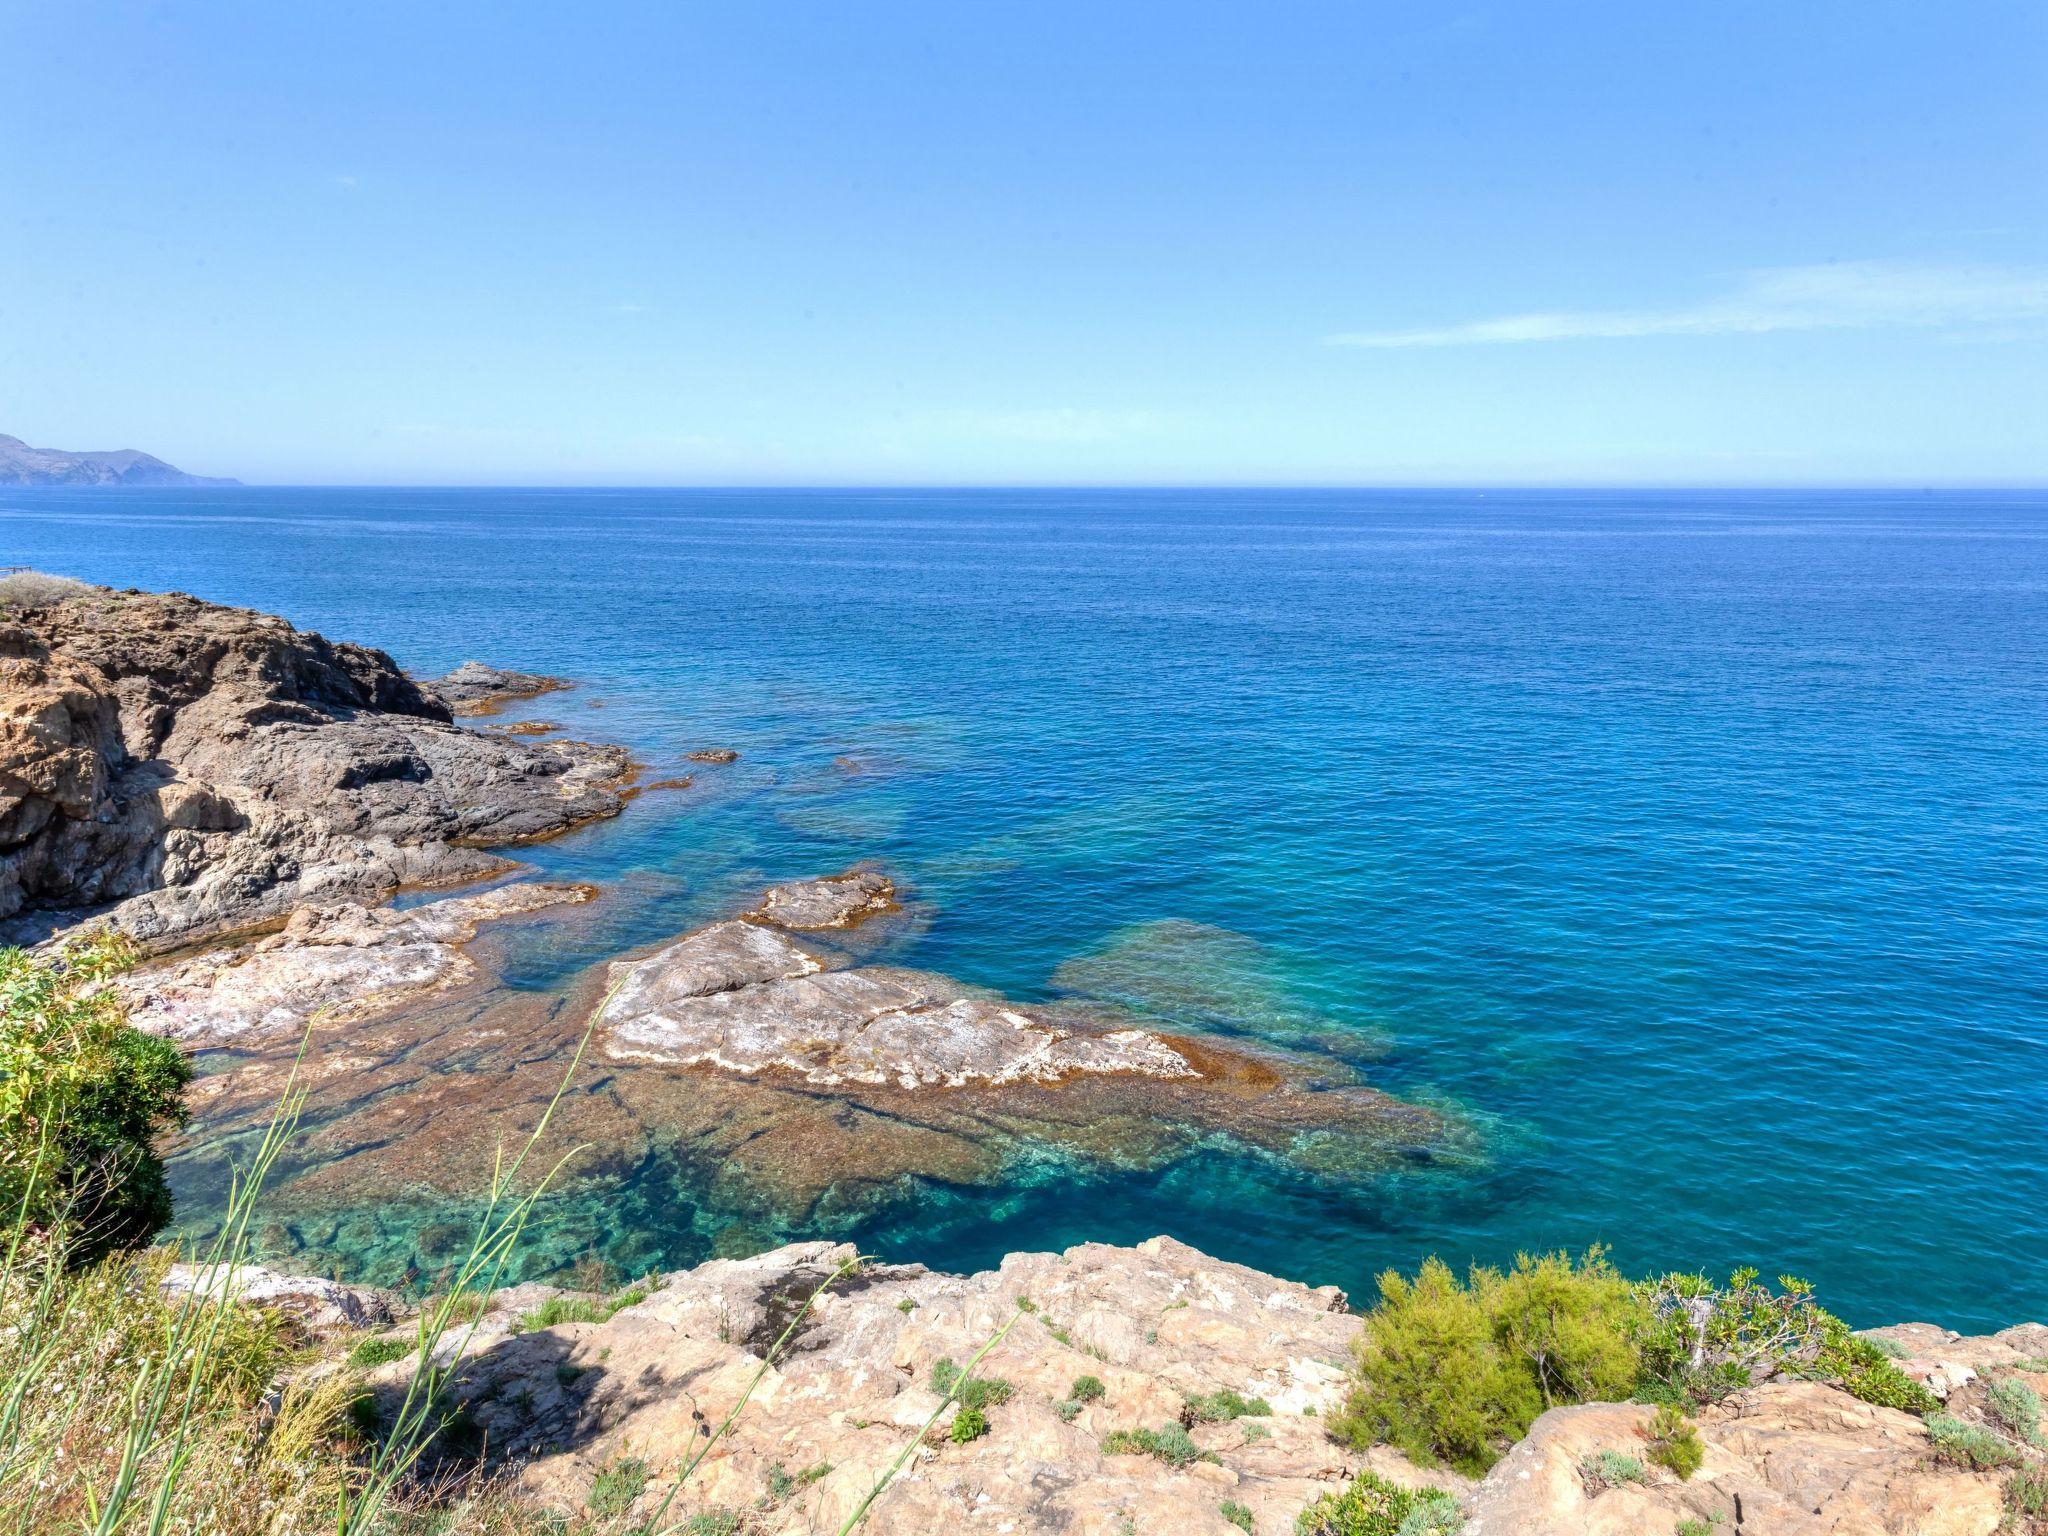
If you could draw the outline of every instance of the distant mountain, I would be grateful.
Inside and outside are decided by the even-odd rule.
[[[237,480],[190,475],[149,454],[130,449],[88,452],[32,448],[17,438],[0,433],[0,486],[182,486],[237,485]]]

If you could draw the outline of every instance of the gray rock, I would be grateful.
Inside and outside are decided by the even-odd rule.
[[[1158,1036],[1138,1029],[1085,1033],[1028,1008],[991,999],[946,976],[884,967],[828,970],[829,960],[759,922],[725,921],[690,934],[641,961],[618,964],[597,1021],[605,1051],[612,1056],[752,1074],[779,1069],[819,1085],[854,1083],[912,1088],[1058,1081],[1076,1073],[1123,1073],[1159,1077],[1197,1077],[1187,1060]]]
[[[896,909],[894,886],[888,876],[874,870],[856,870],[837,876],[771,887],[750,918],[792,931],[818,931],[851,927],[868,918]]]
[[[405,1312],[404,1304],[391,1293],[368,1287],[349,1286],[324,1278],[287,1274],[252,1264],[219,1269],[183,1263],[171,1265],[161,1281],[164,1289],[178,1294],[196,1292],[214,1298],[229,1297],[250,1306],[287,1313],[310,1329],[389,1327]]]
[[[62,586],[13,608],[0,628],[0,921],[0,941],[32,942],[92,915],[105,918],[148,946],[165,947],[274,920],[305,903],[384,899],[400,888],[473,879],[508,867],[479,849],[541,838],[619,811],[633,766],[624,749],[571,741],[537,742],[464,730],[383,653],[301,632],[279,618],[174,595]]]
[[[439,678],[427,680],[423,685],[442,701],[455,715],[484,715],[493,713],[506,703],[535,697],[573,686],[564,679],[497,668],[469,659]]]

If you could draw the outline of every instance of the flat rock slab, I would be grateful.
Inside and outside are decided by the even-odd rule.
[[[747,915],[756,921],[793,931],[820,931],[853,927],[866,919],[897,909],[894,883],[882,872],[856,870],[837,876],[770,887],[759,906]]]
[[[1176,1078],[1198,1076],[1185,1057],[1162,1039],[1141,1029],[1081,1032],[1026,1008],[991,999],[943,975],[881,967],[829,970],[827,960],[761,922],[725,921],[692,933],[641,961],[620,964],[596,1020],[606,1053],[616,1057],[752,1074],[782,1070],[817,1085],[894,1085],[904,1088],[1056,1082],[1079,1073]],[[813,910],[800,898],[796,910]]]
[[[470,659],[441,677],[425,680],[423,685],[440,698],[455,715],[489,715],[508,703],[567,689],[573,685],[565,679],[546,675],[525,673],[493,667]]]
[[[467,981],[477,972],[462,949],[485,921],[589,899],[587,886],[522,882],[405,911],[347,903],[301,908],[278,933],[251,943],[229,946],[122,977],[115,985],[129,1003],[131,1022],[144,1031],[203,1046],[299,1034],[317,1014],[326,1020],[341,1020]]]

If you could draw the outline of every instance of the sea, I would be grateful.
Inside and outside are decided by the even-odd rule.
[[[1342,1180],[1312,1179],[1218,1141],[1158,1168],[1034,1168],[998,1191],[919,1182],[834,1235],[934,1267],[987,1267],[1007,1251],[1170,1234],[1220,1256],[1369,1299],[1380,1270],[1602,1244],[1627,1272],[1756,1266],[1813,1280],[1824,1302],[1860,1326],[1918,1318],[1969,1331],[2048,1317],[2048,493],[2030,491],[899,489],[684,490],[258,489],[0,490],[0,562],[267,609],[431,675],[469,657],[578,680],[529,710],[671,771],[691,748],[732,747],[741,761],[523,855],[548,876],[594,881],[616,893],[575,943],[514,948],[505,985],[547,989],[604,956],[727,913],[766,883],[880,863],[927,912],[887,957],[1032,1001],[1087,990],[1184,1033],[1343,1055],[1374,1087],[1441,1106],[1474,1133],[1461,1156]],[[704,1256],[697,1231],[657,1235],[678,1263]]]

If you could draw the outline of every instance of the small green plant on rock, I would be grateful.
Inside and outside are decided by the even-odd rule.
[[[1671,1471],[1682,1481],[1689,1480],[1704,1462],[1705,1450],[1698,1433],[1698,1427],[1674,1406],[1664,1405],[1658,1408],[1648,1429],[1649,1447],[1647,1454],[1648,1460]]]
[[[2037,1448],[2048,1448],[2041,1431],[2042,1400],[2030,1385],[2008,1376],[1994,1381],[1987,1390],[1987,1405],[1993,1417],[2018,1439]]]
[[[930,1380],[932,1388],[943,1396],[949,1396],[964,1408],[984,1412],[989,1408],[1006,1403],[1014,1393],[1013,1383],[1001,1378],[963,1374],[954,1361],[943,1356],[931,1367]]]
[[[1070,1388],[1069,1398],[1073,1401],[1084,1404],[1101,1400],[1106,1397],[1106,1386],[1100,1378],[1091,1374],[1085,1374],[1076,1378]]]
[[[1296,1536],[1432,1536],[1457,1529],[1461,1517],[1455,1499],[1438,1489],[1407,1489],[1370,1472],[1361,1473],[1343,1492],[1323,1496],[1296,1517]]]
[[[965,1444],[989,1434],[990,1422],[985,1412],[980,1409],[963,1405],[958,1409],[949,1429],[949,1438],[956,1444]]]
[[[697,1513],[691,1517],[682,1525],[683,1536],[738,1536],[743,1528],[743,1518],[738,1512],[724,1508]]]
[[[2033,1522],[2035,1530],[2048,1526],[2048,1465],[2034,1464],[2020,1469],[2006,1485],[2005,1500],[2011,1524],[2025,1530],[2022,1521]]]
[[[1268,1417],[1273,1411],[1264,1399],[1247,1398],[1234,1390],[1226,1388],[1211,1393],[1191,1395],[1184,1399],[1184,1413],[1189,1422],[1215,1423],[1232,1421],[1246,1417]]]
[[[1642,1461],[1622,1451],[1604,1449],[1584,1458],[1580,1465],[1580,1472],[1589,1490],[1595,1494],[1606,1489],[1644,1482],[1646,1470]]]
[[[1254,1531],[1254,1523],[1251,1510],[1245,1505],[1236,1501],[1224,1501],[1219,1507],[1219,1515],[1228,1523],[1237,1527],[1251,1536]]]
[[[1155,1430],[1141,1428],[1115,1431],[1104,1438],[1100,1448],[1104,1454],[1147,1455],[1173,1466],[1184,1467],[1199,1461],[1216,1462],[1219,1458],[1197,1446],[1183,1426],[1175,1422]]]
[[[1678,1522],[1675,1531],[1675,1536],[1715,1536],[1716,1528],[1723,1523],[1722,1516],[1717,1512],[1704,1517],[1689,1517]]]
[[[625,1514],[645,1490],[649,1477],[649,1469],[646,1463],[638,1458],[626,1458],[599,1472],[593,1480],[586,1504],[594,1516],[603,1520],[615,1519]]]
[[[413,1341],[402,1338],[374,1338],[360,1342],[349,1353],[346,1363],[351,1367],[369,1369],[410,1357],[417,1347]]]
[[[1954,1465],[1978,1471],[1991,1470],[2016,1464],[2022,1460],[2020,1451],[1996,1432],[1979,1425],[1970,1424],[1945,1413],[1937,1413],[1927,1416],[1926,1427],[1939,1459]]]

